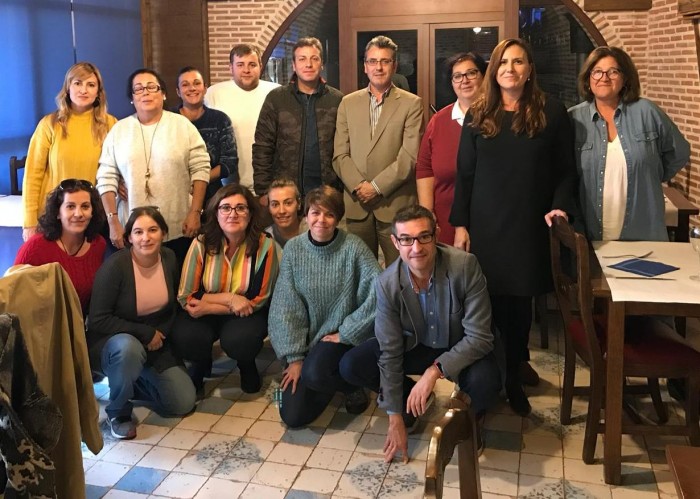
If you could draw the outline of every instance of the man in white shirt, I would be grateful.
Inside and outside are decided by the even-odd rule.
[[[238,44],[233,47],[230,53],[230,69],[232,76],[232,80],[218,83],[209,87],[204,100],[205,106],[225,112],[231,120],[233,127],[239,159],[238,167],[240,178],[240,184],[253,191],[252,147],[254,140],[255,131],[260,111],[268,93],[280,85],[260,79],[262,68],[261,55],[257,47],[249,44]]]

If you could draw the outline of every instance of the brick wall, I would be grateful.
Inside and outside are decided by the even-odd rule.
[[[252,43],[257,45],[262,53],[275,34],[278,28],[302,0],[229,0],[225,1],[209,2],[208,7],[211,82],[216,83],[230,78],[228,55],[232,46],[238,43]]]
[[[691,22],[678,16],[676,0],[654,0],[651,11],[631,12],[588,12],[589,16],[601,32],[608,44],[622,47],[631,55],[640,72],[643,95],[659,104],[675,122],[691,143],[692,149],[690,173],[685,169],[675,179],[689,189],[691,199],[700,206],[700,85],[694,35]],[[229,0],[209,3],[208,11],[211,75],[212,83],[230,78],[228,67],[228,53],[232,45],[238,42],[256,43],[263,51],[278,28],[302,0]],[[575,0],[578,5],[583,6],[583,0]]]

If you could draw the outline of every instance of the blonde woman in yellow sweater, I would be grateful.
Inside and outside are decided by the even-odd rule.
[[[115,117],[107,113],[107,103],[101,73],[92,63],[80,62],[68,68],[61,90],[56,97],[57,110],[43,118],[39,123],[31,139],[28,152],[22,190],[23,220],[23,237],[26,242],[36,231],[37,221],[44,209],[46,197],[62,180],[69,178],[84,179],[94,184],[103,141],[108,132],[117,121]]]

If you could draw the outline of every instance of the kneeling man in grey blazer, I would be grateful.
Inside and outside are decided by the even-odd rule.
[[[460,389],[470,396],[473,410],[479,419],[498,400],[502,385],[497,354],[503,355],[492,326],[490,301],[485,279],[475,256],[455,248],[436,243],[439,229],[431,212],[423,207],[414,205],[398,210],[392,224],[392,240],[401,256],[379,276],[377,283],[377,311],[375,321],[375,337],[355,347],[344,356],[340,365],[340,373],[347,382],[378,392],[378,406],[389,413],[389,426],[385,447],[385,459],[390,462],[399,451],[407,461],[407,428],[415,427],[416,418],[426,412],[433,399],[433,389],[438,379],[446,378],[459,384]],[[422,375],[417,383],[406,375]]]

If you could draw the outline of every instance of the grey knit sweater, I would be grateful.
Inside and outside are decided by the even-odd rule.
[[[377,261],[365,243],[356,236],[339,230],[335,239],[327,246],[315,246],[310,240],[307,232],[287,242],[273,296],[269,316],[269,332],[272,345],[278,357],[290,363],[304,358],[309,350],[326,335],[339,332],[341,342],[350,345],[356,345],[372,336],[376,305],[375,280],[381,270]]]

